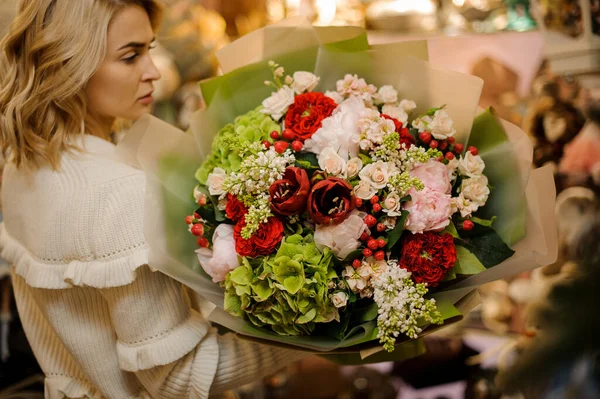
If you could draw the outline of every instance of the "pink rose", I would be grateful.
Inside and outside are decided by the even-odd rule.
[[[406,228],[413,233],[422,233],[425,231],[439,231],[445,228],[449,224],[451,212],[451,196],[447,194],[426,187],[418,192],[413,187],[408,193],[412,199],[404,204],[404,209],[409,212],[406,224]]]
[[[225,280],[226,274],[239,266],[238,256],[235,249],[235,241],[233,235],[234,226],[227,224],[221,224],[217,226],[213,235],[213,249],[203,248],[199,248],[196,252],[200,263],[205,272],[210,275],[215,283]]]
[[[442,163],[436,160],[431,159],[427,162],[417,166],[410,171],[410,176],[417,177],[422,181],[426,188],[442,193],[447,194],[451,192],[452,185],[451,184],[446,166]]]

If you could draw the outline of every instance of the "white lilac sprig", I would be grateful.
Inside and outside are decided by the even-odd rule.
[[[423,329],[418,324],[422,321],[428,323],[442,324],[443,319],[436,307],[434,299],[425,300],[424,295],[428,292],[424,284],[415,284],[411,278],[411,273],[404,269],[399,267],[395,261],[391,260],[388,263],[388,268],[371,282],[374,289],[374,299],[378,307],[379,314],[377,320],[378,336],[386,351],[392,352],[398,336],[403,334],[414,340]]]
[[[248,239],[257,231],[261,223],[265,223],[272,214],[269,205],[269,199],[268,190],[275,181],[281,179],[287,166],[296,161],[291,151],[287,150],[281,154],[277,153],[273,147],[265,151],[246,156],[242,162],[238,172],[232,172],[224,181],[222,185],[222,191],[236,196],[249,208],[246,217],[246,225],[242,230],[241,234],[243,238]]]

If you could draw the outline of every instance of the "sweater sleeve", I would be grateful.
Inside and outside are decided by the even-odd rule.
[[[221,392],[247,383],[272,373],[288,364],[307,355],[302,352],[276,348],[241,340],[232,335],[218,335],[200,313],[193,309],[182,285],[164,274],[150,271],[148,267],[138,269],[137,277],[131,284],[99,290],[109,305],[111,319],[118,339],[117,348],[120,368],[134,373],[151,396],[158,398],[206,398],[211,394]]]

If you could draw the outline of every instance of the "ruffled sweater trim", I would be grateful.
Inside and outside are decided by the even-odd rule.
[[[101,288],[108,288],[122,286],[132,283],[135,279],[138,268],[148,264],[149,249],[147,244],[143,243],[120,254],[118,258],[99,259],[86,261],[74,260],[67,263],[54,263],[38,259],[7,232],[4,224],[0,224],[0,256],[13,265],[17,274],[24,278],[27,284],[35,288],[54,289],[66,289],[75,286]]]

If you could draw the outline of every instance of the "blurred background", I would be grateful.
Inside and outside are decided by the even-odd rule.
[[[439,67],[475,75],[485,80],[480,106],[492,106],[500,117],[522,127],[534,143],[534,167],[550,164],[554,171],[558,197],[556,207],[560,247],[558,261],[552,265],[484,286],[479,290],[483,301],[464,321],[425,338],[428,354],[405,362],[343,367],[321,357],[314,356],[225,396],[233,398],[359,398],[445,399],[464,398],[600,398],[598,345],[600,313],[596,309],[600,264],[600,210],[598,198],[600,177],[600,0],[344,0],[166,0],[167,11],[153,56],[164,77],[157,84],[153,114],[183,129],[188,129],[191,114],[204,105],[197,81],[220,74],[214,52],[232,41],[267,24],[300,14],[316,25],[356,25],[366,27],[371,43],[428,39],[430,62]],[[43,398],[43,378],[20,327],[7,276],[8,266],[0,261],[0,398]],[[0,0],[0,37],[7,31],[17,0]]]

